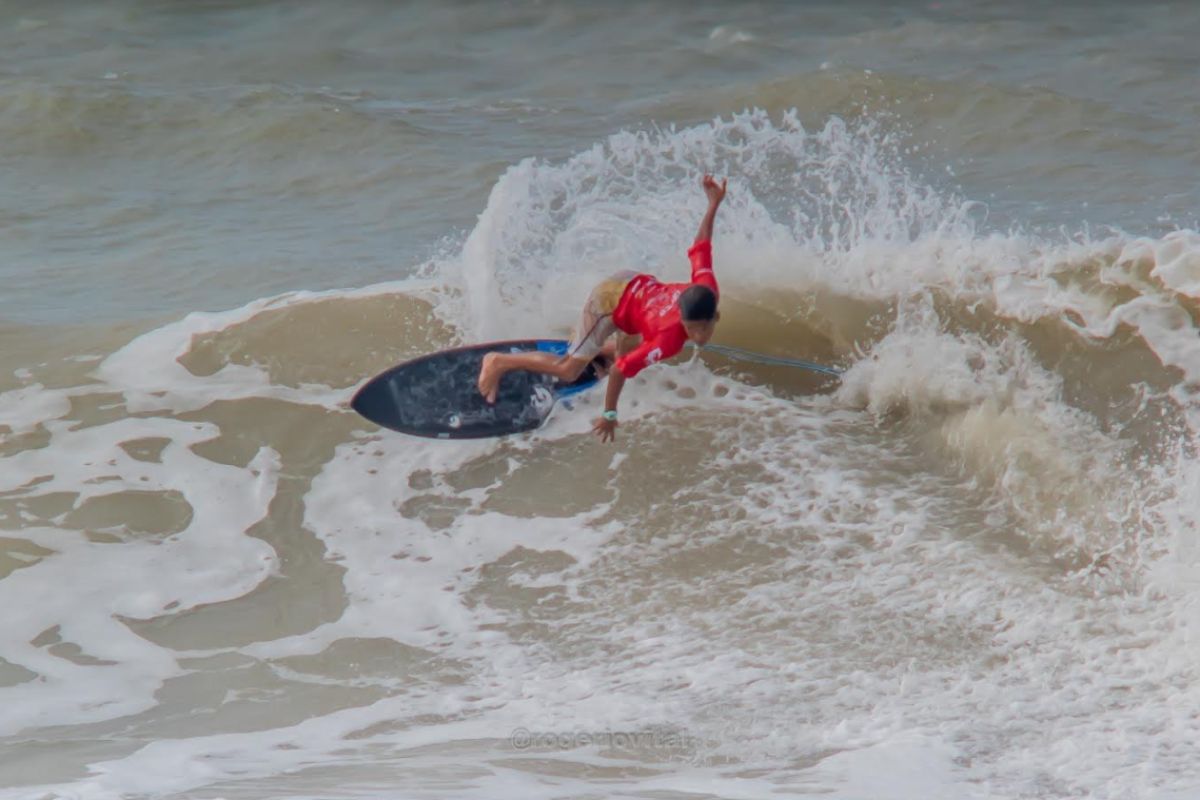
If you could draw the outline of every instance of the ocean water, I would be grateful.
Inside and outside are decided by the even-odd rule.
[[[1200,797],[1200,224],[1198,6],[1190,3],[637,3],[16,2],[0,0],[0,653],[0,798],[672,798],[947,799]],[[715,342],[842,367],[843,379],[692,355],[646,371],[626,388],[617,442],[604,446],[587,434],[602,398],[586,395],[533,434],[501,440],[432,443],[379,430],[346,408],[355,387],[394,362],[457,343],[567,333],[593,281],[621,267],[683,280],[707,171],[730,179],[713,242],[724,312]]]

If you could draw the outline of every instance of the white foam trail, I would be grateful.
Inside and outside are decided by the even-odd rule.
[[[83,393],[79,390],[50,390],[40,384],[32,383],[21,388],[0,393],[0,426],[9,428],[7,435],[0,433],[3,437],[30,432],[44,422],[64,416],[70,409],[70,397]]]
[[[299,304],[316,303],[329,298],[357,298],[399,292],[419,295],[433,288],[425,281],[401,281],[374,285],[355,290],[333,290],[322,292],[292,292],[251,302],[240,308],[222,312],[193,312],[180,320],[144,334],[105,359],[97,368],[97,377],[125,394],[127,406],[131,412],[170,410],[179,413],[201,408],[216,400],[232,400],[256,397],[335,408],[347,398],[345,388],[314,386],[299,388],[272,384],[263,369],[236,364],[226,364],[212,376],[195,376],[177,360],[189,351],[194,337],[226,330],[245,322],[265,311]]]
[[[0,641],[5,642],[4,659],[38,674],[38,681],[0,688],[0,700],[6,709],[0,727],[7,735],[31,726],[80,724],[138,713],[156,704],[154,693],[164,680],[180,672],[173,654],[133,633],[119,618],[145,619],[245,595],[276,568],[276,555],[265,543],[245,536],[245,531],[264,516],[277,484],[278,456],[264,447],[244,469],[211,462],[194,454],[188,447],[213,435],[211,427],[161,420],[150,423],[129,418],[109,425],[58,434],[50,447],[17,455],[22,476],[50,468],[51,479],[37,487],[42,491],[77,491],[79,500],[126,490],[175,490],[190,504],[193,516],[185,529],[160,541],[131,540],[119,544],[91,542],[81,533],[54,528],[24,530],[21,535],[54,553],[0,580],[0,601],[25,612],[0,618]],[[117,443],[148,434],[168,435],[173,440],[163,449],[161,465],[130,459]],[[77,663],[34,641],[50,630],[100,663]],[[83,459],[72,469],[61,459],[60,445]]]

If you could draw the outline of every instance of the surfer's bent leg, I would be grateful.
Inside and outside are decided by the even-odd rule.
[[[611,315],[634,272],[623,272],[603,281],[592,290],[584,307],[566,356],[558,356],[548,353],[490,353],[484,356],[478,380],[478,389],[489,403],[495,403],[500,381],[505,373],[514,370],[525,370],[552,375],[562,381],[571,382],[578,378],[594,358],[606,352],[606,342],[618,331]]]
[[[478,382],[478,388],[489,404],[495,402],[501,378],[508,372],[515,370],[523,370],[551,375],[565,382],[570,382],[578,378],[588,364],[589,360],[540,352],[528,352],[524,353],[489,353],[484,356]]]

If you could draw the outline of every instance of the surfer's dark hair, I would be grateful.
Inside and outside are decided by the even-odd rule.
[[[692,284],[679,295],[678,301],[681,312],[682,319],[687,322],[711,321],[715,317],[717,304],[717,296],[711,288],[698,284]]]

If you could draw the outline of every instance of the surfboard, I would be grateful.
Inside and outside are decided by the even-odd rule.
[[[535,429],[543,424],[559,400],[579,393],[596,384],[599,379],[593,364],[575,381],[567,385],[548,375],[522,371],[508,372],[501,380],[495,404],[488,404],[478,391],[477,380],[483,356],[490,352],[542,352],[565,355],[569,342],[562,340],[539,339],[495,342],[444,350],[401,363],[375,376],[358,390],[351,401],[353,409],[367,419],[383,427],[414,436],[445,439],[465,439],[501,436]]]

